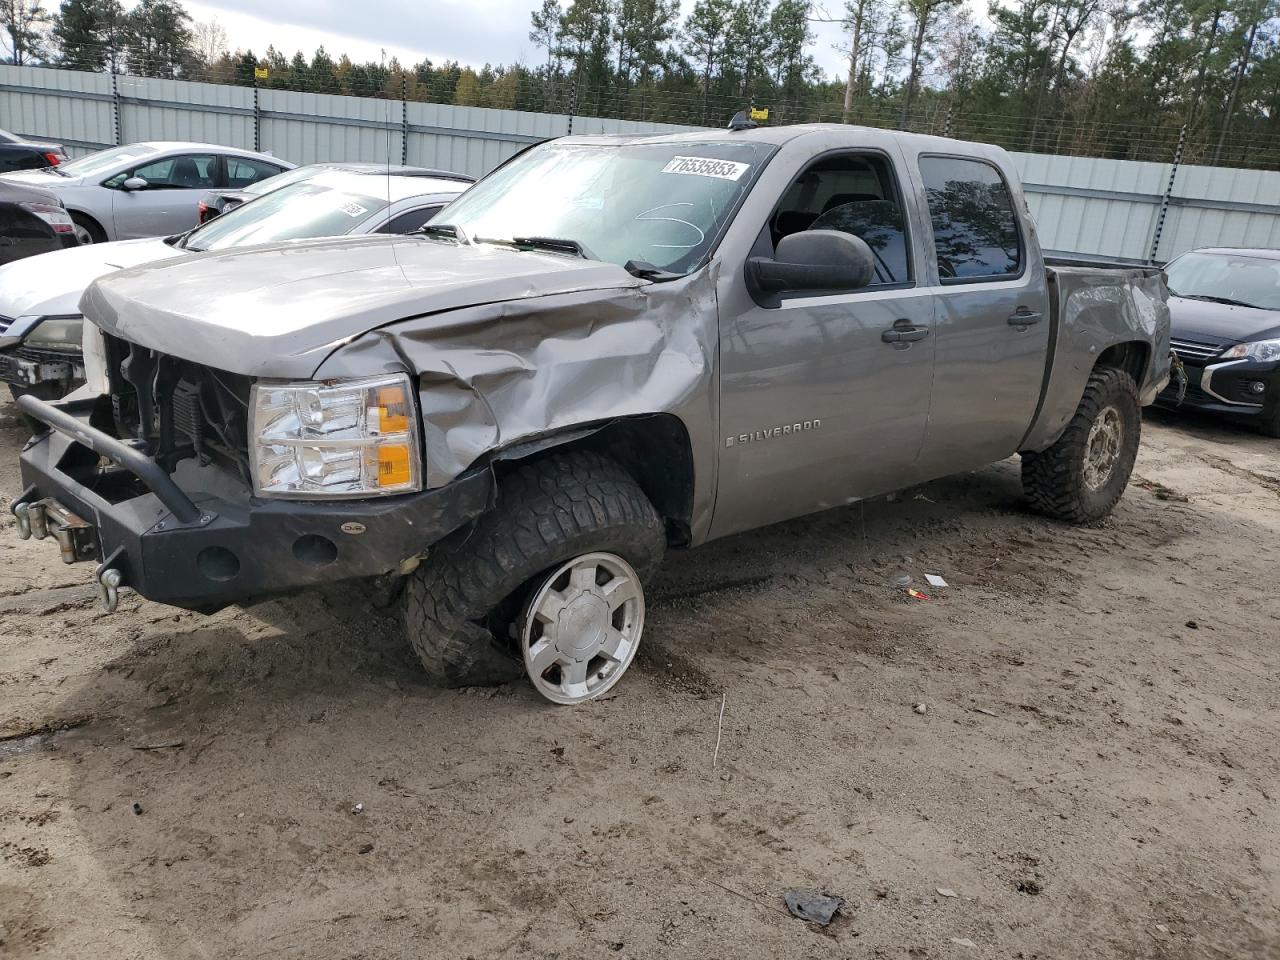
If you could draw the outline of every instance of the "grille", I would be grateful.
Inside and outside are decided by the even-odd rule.
[[[138,439],[160,466],[171,472],[181,460],[196,457],[202,460],[218,460],[248,478],[247,408],[251,381],[244,377],[153,351],[111,336],[104,336],[112,409],[119,437]]]
[[[1174,338],[1170,340],[1171,348],[1185,361],[1198,361],[1202,363],[1218,354],[1225,348],[1226,344],[1209,343]]]

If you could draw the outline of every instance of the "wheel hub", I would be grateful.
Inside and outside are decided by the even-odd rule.
[[[594,654],[603,646],[609,621],[609,608],[602,597],[592,594],[584,594],[566,605],[557,620],[556,647],[562,653],[575,659]]]
[[[1086,486],[1093,491],[1105,485],[1112,475],[1119,459],[1123,441],[1123,424],[1118,410],[1112,406],[1107,406],[1099,413],[1091,425],[1086,439],[1083,478]]]
[[[521,620],[520,639],[526,671],[538,692],[554,703],[571,704],[598,697],[615,684],[634,658],[643,628],[644,610],[642,586],[633,568],[620,557],[607,553],[591,553],[571,560],[552,571],[530,595]]]

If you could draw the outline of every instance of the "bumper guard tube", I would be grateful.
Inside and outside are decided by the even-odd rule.
[[[28,442],[21,455],[22,494],[11,505],[21,537],[56,535],[67,562],[97,560],[96,578],[106,603],[122,585],[153,601],[204,612],[339,580],[375,576],[392,572],[491,506],[495,487],[489,470],[474,471],[439,489],[367,500],[299,501],[254,498],[244,483],[223,473],[216,493],[181,485],[141,450],[89,424],[107,397],[53,404],[29,396],[19,399],[19,409],[52,428]]]

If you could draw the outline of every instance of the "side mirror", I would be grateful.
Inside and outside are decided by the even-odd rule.
[[[145,189],[148,185],[148,181],[141,177],[135,176],[125,180],[121,186],[126,191],[137,191]]]
[[[756,283],[761,289],[772,292],[811,290],[853,290],[868,286],[874,275],[874,256],[865,241],[850,234],[832,230],[809,230],[785,236],[779,241],[774,258],[754,257],[749,259],[748,267]]]

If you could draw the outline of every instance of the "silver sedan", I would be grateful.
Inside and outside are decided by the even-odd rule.
[[[4,180],[24,183],[57,193],[70,213],[81,244],[170,235],[191,229],[197,224],[198,201],[212,188],[239,189],[292,168],[294,164],[259,153],[200,143],[144,142],[104,150],[58,166],[41,170],[4,174]]]

